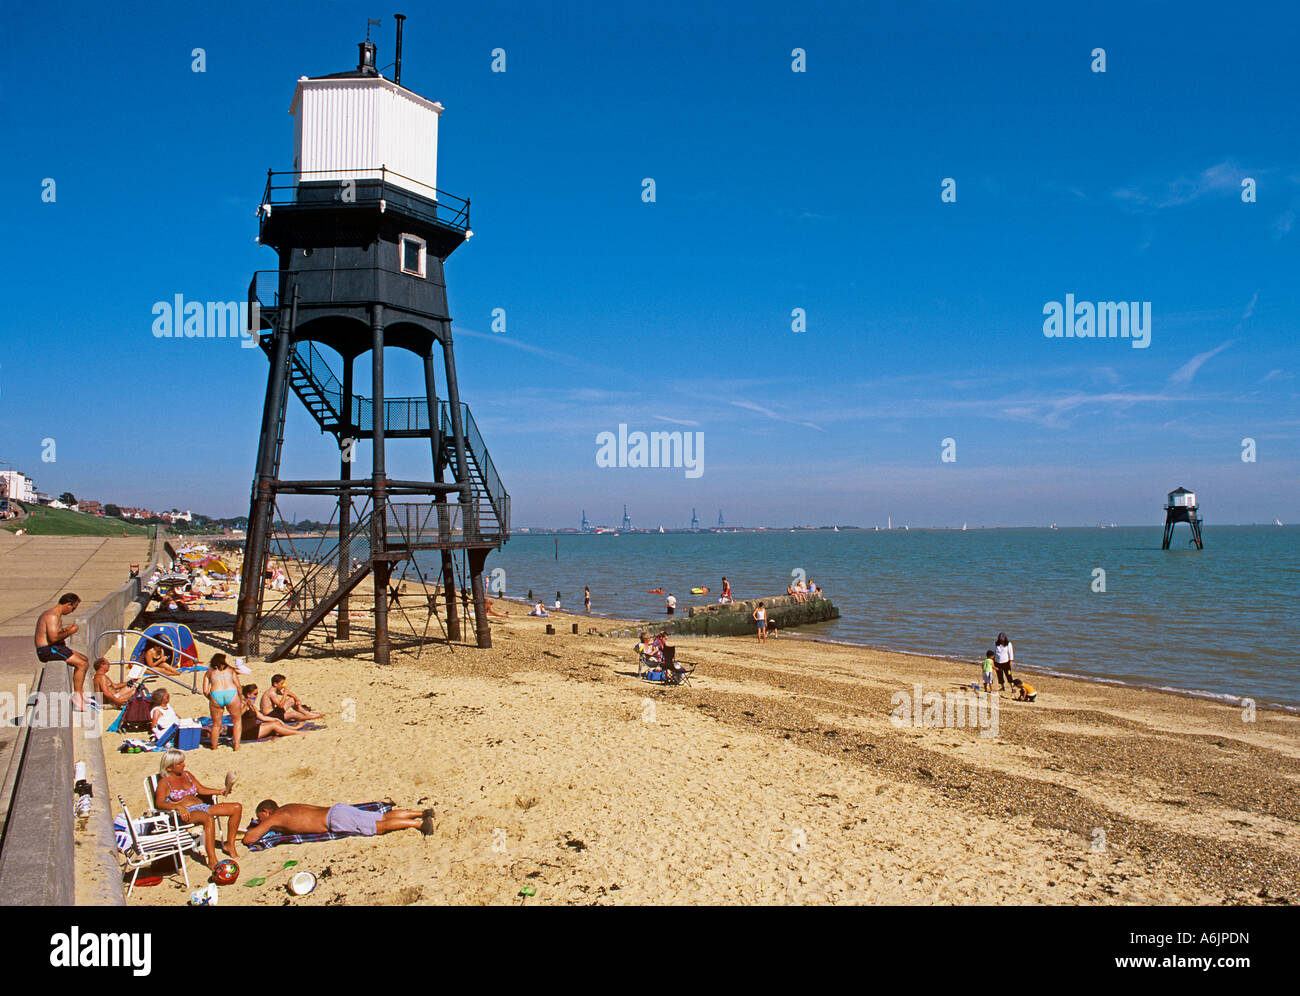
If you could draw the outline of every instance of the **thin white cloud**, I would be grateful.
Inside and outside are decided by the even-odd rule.
[[[730,404],[739,408],[757,413],[774,420],[788,423],[812,429],[820,432],[825,430],[812,423],[783,416],[771,410],[751,402],[737,401],[731,401]]]
[[[1136,186],[1117,189],[1112,196],[1116,199],[1134,208],[1146,210],[1157,210],[1186,205],[1208,196],[1234,191],[1240,191],[1242,179],[1247,176],[1258,176],[1259,172],[1249,172],[1230,159],[1205,169],[1195,176],[1184,176],[1158,186],[1153,189]]]
[[[486,333],[462,327],[455,327],[454,338],[466,337],[493,342],[497,344],[562,363],[569,366],[589,371],[609,373],[608,368],[581,357],[547,349],[502,333]]]
[[[1242,316],[1242,322],[1252,317],[1258,299],[1259,293],[1257,290],[1253,295]]]
[[[1190,384],[1199,370],[1207,361],[1225,350],[1234,344],[1236,340],[1230,340],[1213,349],[1194,356],[1170,376],[1168,382],[1169,386],[1186,386]]]
[[[700,423],[694,420],[686,420],[673,418],[661,415],[655,415],[654,418],[668,423],[686,426],[698,426]]]

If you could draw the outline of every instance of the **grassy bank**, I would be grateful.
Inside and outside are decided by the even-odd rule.
[[[95,516],[64,509],[54,509],[42,506],[23,503],[23,507],[28,514],[22,519],[6,522],[0,528],[13,533],[21,528],[28,534],[34,535],[105,536],[121,536],[124,528],[128,536],[147,534],[148,527],[116,518]]]

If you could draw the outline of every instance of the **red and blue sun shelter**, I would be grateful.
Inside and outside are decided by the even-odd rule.
[[[181,670],[197,666],[198,656],[193,634],[187,625],[180,623],[162,623],[149,626],[144,632],[145,636],[140,639],[131,653],[131,661],[141,661],[145,650],[152,643],[149,638],[170,646],[173,651],[172,665]]]

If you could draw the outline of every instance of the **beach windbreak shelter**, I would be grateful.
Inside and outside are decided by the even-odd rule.
[[[259,243],[278,254],[278,268],[255,273],[249,287],[250,313],[259,315],[259,343],[270,363],[250,506],[248,539],[234,637],[239,651],[276,660],[293,650],[311,630],[336,614],[337,637],[350,637],[348,596],[367,576],[374,579],[374,658],[389,662],[388,587],[396,564],[413,564],[418,551],[439,551],[449,639],[460,639],[453,555],[460,551],[470,577],[478,646],[490,646],[483,577],[486,556],[508,539],[510,501],[468,407],[459,396],[444,272],[445,260],[471,237],[469,201],[436,188],[438,124],[444,107],[401,86],[401,19],[394,80],[380,75],[370,39],[360,44],[356,70],[298,80],[289,110],[294,120],[295,163],[289,172],[269,171],[259,210]],[[301,558],[288,549],[303,575],[272,604],[264,604],[263,577],[273,553],[277,498],[286,495],[324,495],[336,501],[337,540]],[[286,409],[291,392],[339,447],[338,476],[314,480],[285,480],[280,477]],[[431,469],[428,480],[392,480],[385,469],[386,447],[395,439],[426,441]],[[395,350],[414,354],[423,368],[424,394],[414,397],[389,397],[385,390],[385,355]],[[354,477],[355,445],[369,441],[372,459],[369,477]],[[370,354],[369,397],[354,380],[354,362]]]

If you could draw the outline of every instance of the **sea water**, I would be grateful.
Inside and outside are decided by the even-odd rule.
[[[1147,527],[1035,529],[881,530],[516,535],[487,561],[489,587],[504,583],[506,596],[523,599],[529,590],[549,608],[560,591],[564,610],[581,613],[584,584],[592,588],[593,612],[634,619],[665,619],[664,596],[646,591],[660,587],[676,595],[678,617],[694,605],[716,601],[725,574],[737,599],[783,594],[792,580],[803,577],[823,588],[842,613],[841,619],[782,634],[969,661],[980,659],[1002,630],[1011,637],[1018,666],[1036,674],[1056,673],[1300,709],[1300,526],[1206,526],[1203,551],[1187,545],[1189,531],[1179,526],[1173,550],[1160,550],[1161,525]],[[692,595],[689,588],[706,586],[709,595]]]

